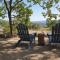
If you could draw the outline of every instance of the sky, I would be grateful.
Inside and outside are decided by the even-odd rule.
[[[44,11],[45,13],[45,10],[41,9],[43,8],[38,5],[33,5],[31,8],[33,12],[34,13],[30,16],[30,20],[33,21],[42,21],[46,20],[46,17],[45,19],[41,13]],[[52,7],[51,10],[52,13],[55,14],[60,14],[60,12],[54,7]],[[60,7],[60,2],[57,4],[55,5],[58,6],[59,5]],[[59,20],[59,17],[58,18]]]
[[[35,5],[31,7],[31,8],[33,12],[34,13],[30,16],[30,20],[33,21],[39,21],[46,20],[46,17],[45,19],[41,13],[45,10],[41,9],[43,8],[38,5]],[[52,7],[51,9],[52,13],[56,14],[60,14],[60,13],[56,8]]]
[[[30,20],[33,21],[39,21],[44,20],[46,19],[42,16],[41,12],[42,14],[43,10],[39,5],[35,5],[31,7],[31,8],[33,12],[34,13],[30,16]]]
[[[41,12],[42,14],[43,10],[39,5],[32,5],[31,10],[32,8],[33,13],[30,17],[30,21],[38,21],[47,20],[42,16]],[[30,4],[26,2],[28,1],[27,0],[23,0],[26,4]]]

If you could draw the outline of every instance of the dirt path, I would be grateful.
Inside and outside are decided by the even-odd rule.
[[[34,46],[33,49],[26,49],[22,47],[19,47],[13,48],[13,45],[20,39],[16,37],[17,38],[6,39],[8,40],[3,39],[0,39],[0,60],[60,60],[60,49],[54,48],[47,46]]]

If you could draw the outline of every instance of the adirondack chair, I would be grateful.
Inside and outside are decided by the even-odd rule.
[[[29,28],[25,25],[21,23],[19,23],[17,27],[18,35],[20,38],[20,39],[16,45],[17,47],[21,42],[22,41],[28,41],[29,42],[29,46],[32,47],[32,42],[34,41],[35,44],[35,35],[37,34],[33,33],[35,34],[29,34],[28,29]]]
[[[60,23],[58,23],[54,26],[52,26],[52,34],[47,36],[50,38],[49,39],[49,43],[60,43]]]

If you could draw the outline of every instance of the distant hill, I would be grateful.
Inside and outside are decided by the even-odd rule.
[[[38,24],[42,27],[45,27],[46,25],[46,21],[32,21],[33,24]]]

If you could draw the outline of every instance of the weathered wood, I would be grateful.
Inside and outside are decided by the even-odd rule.
[[[57,23],[56,25],[52,27],[52,33],[50,43],[60,43],[60,23]]]
[[[18,34],[20,38],[20,39],[17,44],[17,45],[22,41],[29,41],[31,46],[33,40],[35,39],[35,35],[29,34],[28,29],[29,28],[25,25],[20,23],[21,24],[18,24],[17,28]]]

